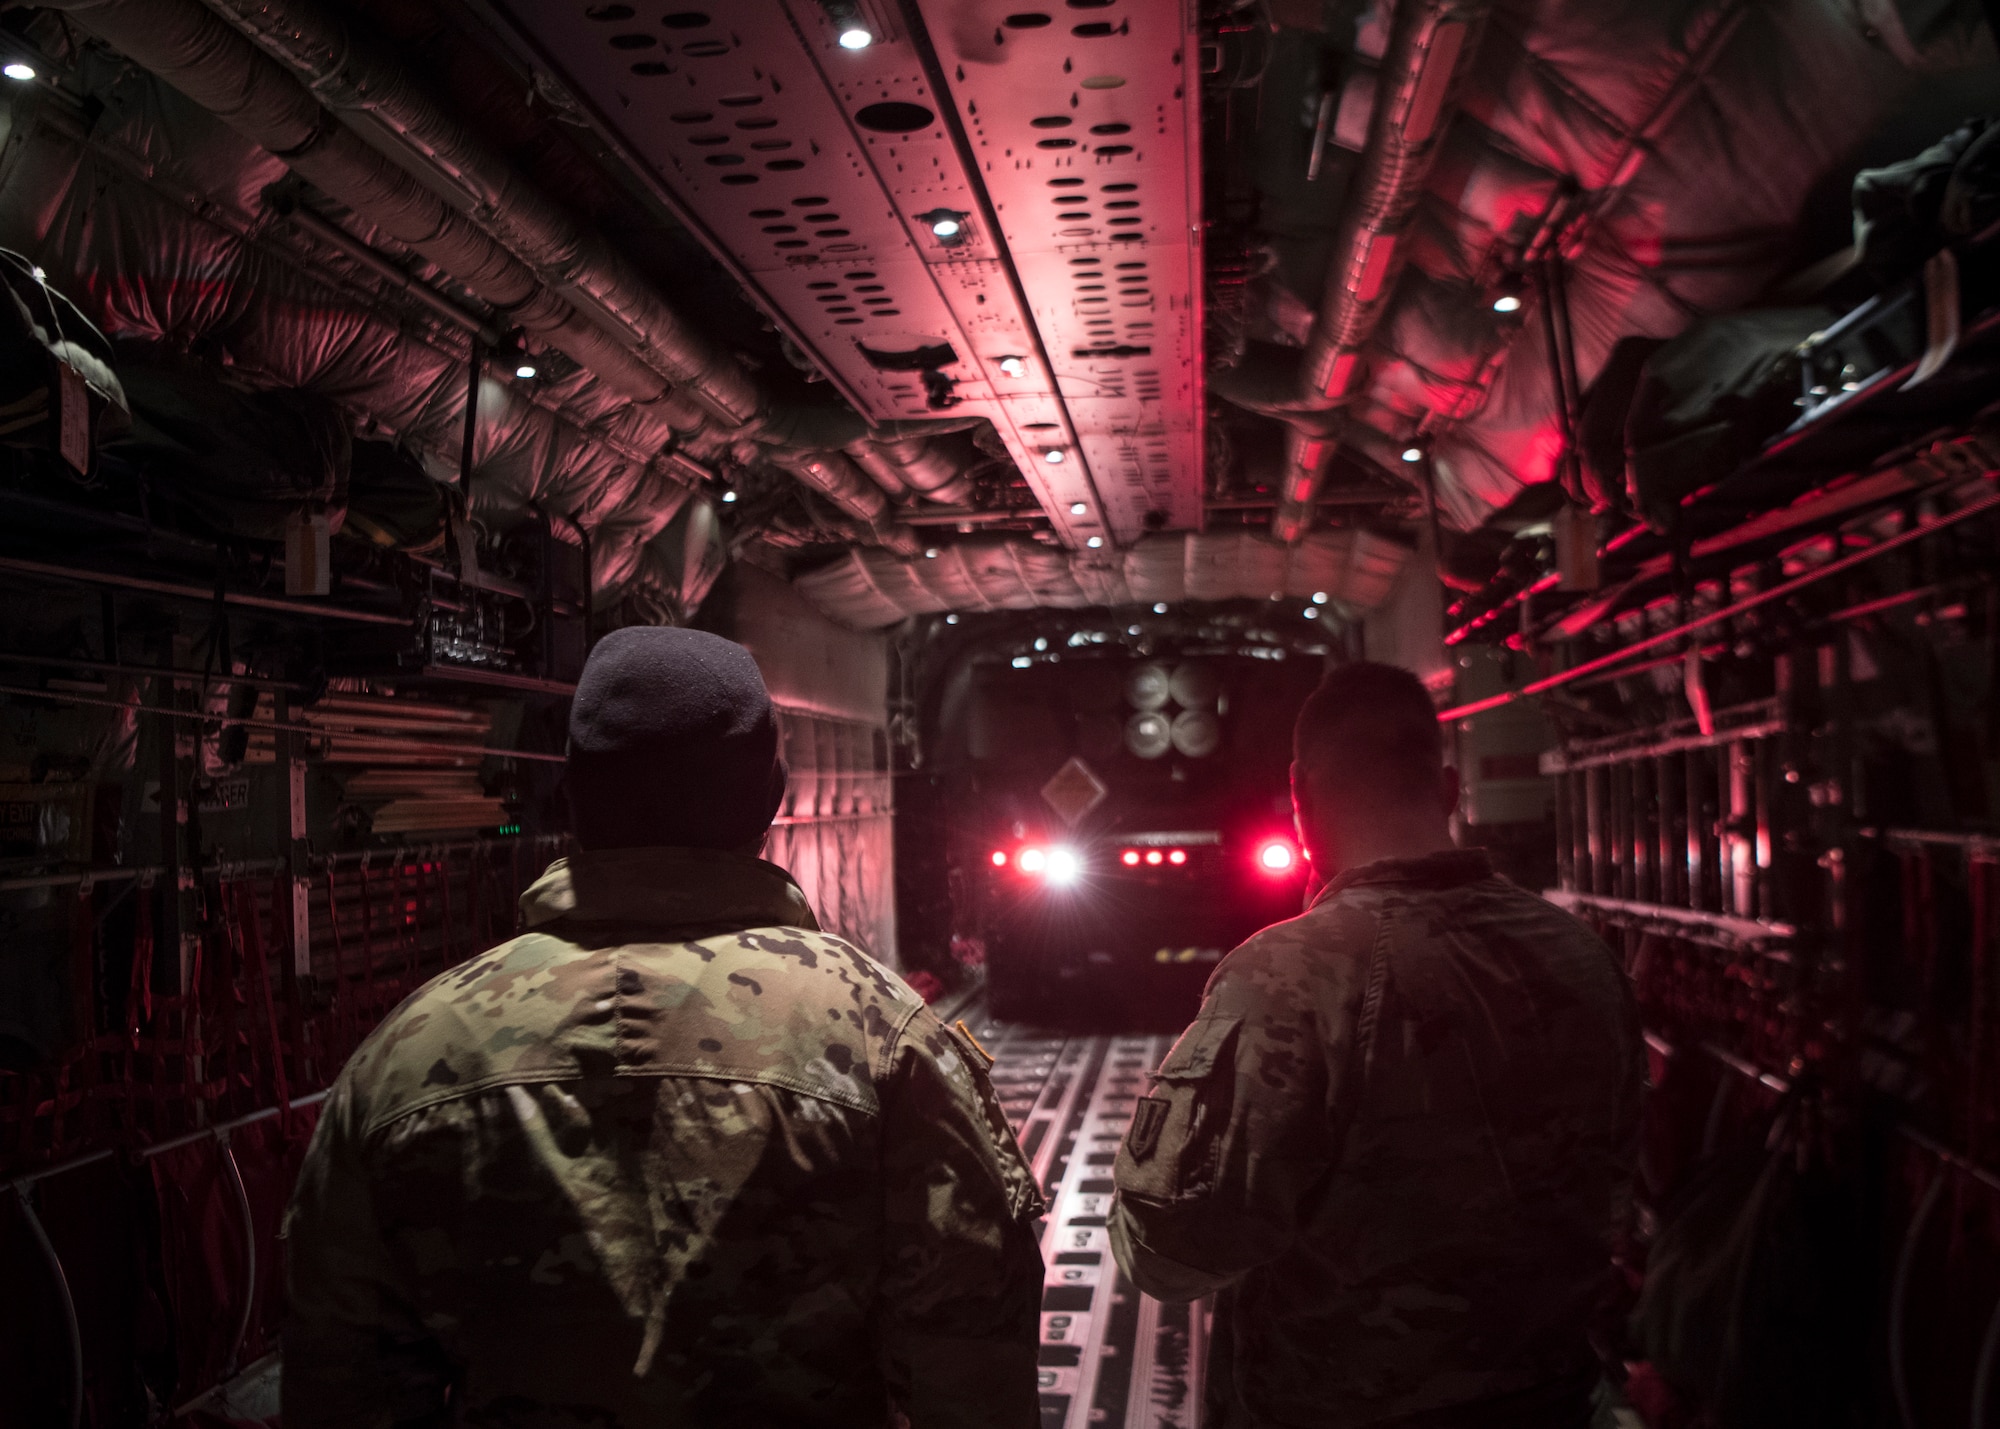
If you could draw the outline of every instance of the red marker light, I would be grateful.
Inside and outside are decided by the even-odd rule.
[[[1006,852],[1001,850],[994,850],[991,855],[991,862],[995,868],[1004,868],[1008,864],[1009,858]]]
[[[1297,852],[1288,840],[1275,839],[1265,842],[1258,851],[1257,860],[1261,869],[1270,874],[1277,875],[1291,871],[1297,862]]]
[[[1040,848],[1030,847],[1021,850],[1016,859],[1016,865],[1022,872],[1033,875],[1042,873],[1046,866],[1046,856]]]
[[[1140,854],[1135,850],[1127,850],[1122,853],[1121,858],[1122,863],[1127,866],[1137,866],[1140,862]]]
[[[1185,850],[1175,849],[1168,854],[1168,861],[1176,866],[1186,864],[1188,856]]]
[[[1151,866],[1157,866],[1161,864],[1163,860],[1163,855],[1159,850],[1155,849],[1147,852],[1145,856],[1146,863]]]

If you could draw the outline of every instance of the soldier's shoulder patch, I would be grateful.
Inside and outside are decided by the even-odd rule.
[[[1135,1162],[1150,1159],[1157,1146],[1169,1112],[1169,1103],[1162,1098],[1144,1097],[1138,1100],[1126,1144]]]

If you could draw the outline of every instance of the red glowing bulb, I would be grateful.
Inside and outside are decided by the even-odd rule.
[[[1168,861],[1176,866],[1186,864],[1188,856],[1185,850],[1175,849],[1168,854]]]
[[[994,850],[991,855],[991,863],[997,868],[1003,868],[1008,864],[1009,860],[1007,853],[1001,850]]]
[[[1161,864],[1163,860],[1163,856],[1159,850],[1155,849],[1147,852],[1145,856],[1145,860],[1148,865],[1155,866]]]
[[[1258,854],[1258,863],[1267,873],[1280,874],[1290,871],[1298,859],[1296,851],[1287,840],[1270,840],[1261,847]]]
[[[1125,866],[1137,866],[1140,862],[1140,854],[1135,850],[1125,850],[1120,858]]]
[[[1046,856],[1040,848],[1029,847],[1021,850],[1016,861],[1018,867],[1023,873],[1036,874],[1042,872],[1046,865]]]

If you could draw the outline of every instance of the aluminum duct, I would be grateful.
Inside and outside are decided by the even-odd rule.
[[[899,467],[872,444],[864,440],[858,440],[845,447],[846,454],[867,474],[892,502],[901,503],[911,498],[911,489]]]
[[[891,523],[889,497],[846,456],[837,452],[774,455],[773,462],[828,498],[843,511],[865,525],[869,539],[899,556],[914,556],[922,548],[916,534],[906,526]]]
[[[974,491],[964,464],[949,449],[927,437],[909,437],[855,441],[846,448],[847,453],[894,498],[898,487],[938,502],[969,505]]]
[[[1475,51],[1491,0],[1401,0],[1379,83],[1366,153],[1347,201],[1323,297],[1302,360],[1300,397],[1320,409],[1340,405],[1349,395],[1364,349],[1385,310],[1407,252],[1406,231],[1450,117],[1449,105],[1454,82]],[[1282,541],[1297,542],[1310,527],[1314,501],[1335,446],[1334,439],[1295,428],[1289,436],[1280,505],[1273,517],[1273,534]]]
[[[699,425],[704,413],[618,340],[543,285],[534,271],[331,116],[298,81],[193,0],[56,0],[50,5],[217,116],[373,225],[427,258],[486,302],[602,379],[609,387],[655,413],[659,446],[672,440],[672,427]]]
[[[385,137],[444,178],[467,216],[525,263],[545,285],[576,298],[622,337],[637,358],[731,424],[750,423],[763,407],[759,391],[735,360],[687,324],[633,266],[598,235],[579,228],[567,213],[457,119],[434,103],[394,60],[353,37],[341,17],[308,0],[201,0],[212,11],[305,82],[320,102],[343,116],[364,115],[375,123],[356,129],[363,138]]]

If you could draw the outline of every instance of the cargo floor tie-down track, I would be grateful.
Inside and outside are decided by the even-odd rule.
[[[1042,1246],[1047,1266],[1039,1359],[1043,1429],[1193,1429],[1199,1420],[1208,1323],[1208,1304],[1166,1305],[1140,1293],[1120,1273],[1111,1254],[1107,1226],[1113,1187],[1113,1163],[1136,1102],[1173,1039],[1163,1036],[1062,1036],[988,1023],[977,1028],[981,1040],[998,1059],[991,1078],[1050,1206]]]

